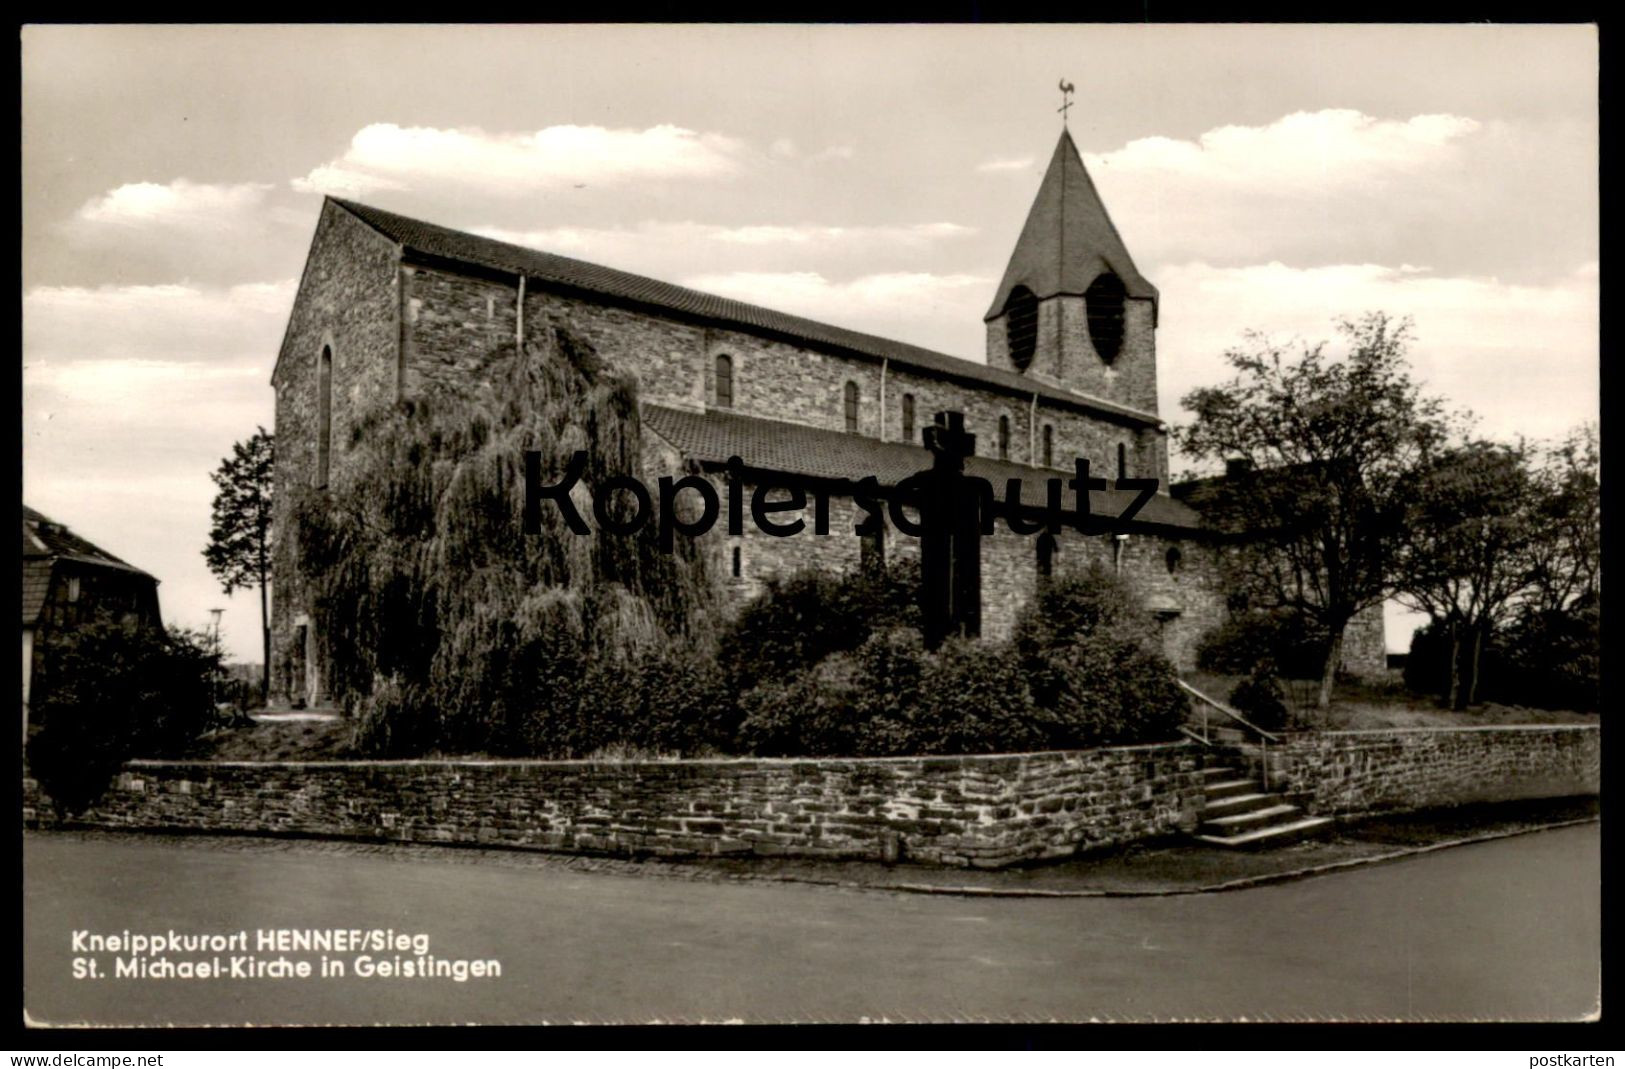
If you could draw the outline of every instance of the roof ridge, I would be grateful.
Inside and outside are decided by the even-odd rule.
[[[892,360],[936,373],[961,376],[1023,397],[1037,394],[1057,403],[1087,409],[1150,426],[1163,422],[1157,414],[992,367],[983,362],[707,292],[623,270],[463,231],[337,197],[327,198],[391,241],[420,253],[542,279],[558,284],[706,318],[718,319],[760,331],[771,331],[804,341],[841,348],[876,359]],[[505,258],[492,252],[510,252]]]

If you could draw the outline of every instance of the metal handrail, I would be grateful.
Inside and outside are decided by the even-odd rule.
[[[1249,721],[1238,712],[1198,690],[1181,679],[1174,680],[1181,689],[1204,704],[1218,710],[1265,740],[1277,742],[1281,741],[1279,736],[1264,729]]]
[[[1206,746],[1213,745],[1208,725],[1207,708],[1213,707],[1258,736],[1260,749],[1260,781],[1265,791],[1269,791],[1269,764],[1268,745],[1271,741],[1279,743],[1280,737],[1250,722],[1238,712],[1212,698],[1180,679],[1175,678],[1177,685],[1202,705],[1202,733],[1200,737],[1181,726],[1181,731]]]

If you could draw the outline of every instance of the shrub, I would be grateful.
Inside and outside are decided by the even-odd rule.
[[[1602,653],[1600,601],[1578,604],[1562,611],[1530,612],[1512,625],[1498,643],[1497,655],[1486,680],[1492,693],[1500,700],[1538,707],[1590,711],[1600,710],[1601,657]]]
[[[949,639],[939,650],[924,659],[919,688],[919,710],[916,715],[915,752],[953,754],[1030,751],[1045,748],[1057,734],[1052,712],[1036,707],[1020,662],[1010,644]]]
[[[739,698],[742,718],[737,736],[746,750],[764,756],[851,756],[856,754],[854,713],[856,664],[853,655],[839,652],[828,657],[815,666],[792,673],[785,679],[766,679]]]
[[[885,566],[836,575],[817,569],[805,569],[782,579],[768,579],[765,591],[745,605],[720,637],[721,669],[731,689],[741,694],[766,681],[783,677],[821,662],[829,654],[856,650],[873,632],[893,627],[918,627],[918,565],[912,560],[888,562]]]
[[[1282,730],[1289,725],[1290,715],[1273,661],[1266,658],[1255,664],[1250,675],[1235,686],[1229,697],[1231,705],[1257,726],[1271,731]]]
[[[124,762],[132,757],[181,757],[197,737],[221,721],[213,699],[220,659],[199,636],[179,629],[166,634],[158,629],[100,619],[56,634],[44,643],[37,686],[31,697],[30,717],[39,727],[26,744],[30,770],[62,816],[80,813],[100,798]]]
[[[1599,603],[1576,605],[1561,611],[1529,612],[1487,638],[1479,652],[1479,681],[1476,699],[1538,708],[1595,711],[1600,707],[1601,648]],[[1414,632],[1404,671],[1405,687],[1415,693],[1443,697],[1448,694],[1451,643],[1448,628],[1441,621],[1432,621]],[[1471,636],[1463,636],[1460,649],[1462,686],[1466,687],[1473,654]]]
[[[1046,584],[1018,615],[1013,634],[1014,649],[1030,683],[1034,704],[1050,711],[1051,746],[1069,748],[1159,741],[1173,737],[1189,706],[1177,683],[1174,666],[1160,653],[1154,626],[1124,584],[1096,563],[1086,571],[1059,577]]]
[[[1234,616],[1205,633],[1198,641],[1196,652],[1197,665],[1201,670],[1226,675],[1249,675],[1262,660],[1274,661],[1278,675],[1296,679],[1318,679],[1323,669],[1326,652],[1325,639],[1313,626],[1288,613],[1245,612]]]

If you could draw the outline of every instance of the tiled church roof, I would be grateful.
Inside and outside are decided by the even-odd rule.
[[[1079,393],[1023,375],[913,345],[839,327],[586,262],[435,225],[351,201],[331,197],[333,201],[402,247],[435,258],[523,275],[552,284],[676,312],[734,328],[775,334],[794,340],[829,346],[935,374],[959,378],[1029,398],[1035,393],[1046,400],[1089,411],[1140,427],[1160,424],[1156,414]]]
[[[736,454],[748,468],[817,478],[857,480],[872,474],[885,488],[931,466],[931,455],[922,445],[899,442],[882,442],[873,438],[713,410],[704,413],[649,404],[642,408],[645,425],[685,455],[702,463],[720,465]],[[1022,504],[1043,509],[1047,502],[1046,478],[1071,478],[1073,472],[1044,469],[981,457],[968,458],[965,472],[990,480],[997,498],[1003,499],[1006,479],[1020,478]],[[1202,527],[1196,511],[1160,492],[1145,505],[1132,522],[1190,529]],[[1137,495],[1132,491],[1093,491],[1090,504],[1094,513],[1115,518]],[[1063,510],[1070,511],[1073,498],[1070,491],[1063,492]]]
[[[990,319],[1002,312],[1013,288],[1024,284],[1039,300],[1059,294],[1083,295],[1098,275],[1110,271],[1123,283],[1128,296],[1158,301],[1157,289],[1139,273],[1105,207],[1068,132],[1063,131],[992,304],[984,318]]]

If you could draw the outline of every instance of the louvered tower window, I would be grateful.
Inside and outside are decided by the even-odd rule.
[[[1085,293],[1089,332],[1096,351],[1107,362],[1114,360],[1120,351],[1124,339],[1125,291],[1123,284],[1116,276],[1108,273],[1098,276]]]
[[[1026,370],[1035,355],[1038,323],[1038,302],[1033,292],[1026,287],[1017,285],[1011,292],[1004,307],[1008,348],[1012,365],[1018,370]]]

